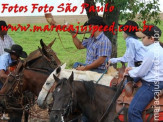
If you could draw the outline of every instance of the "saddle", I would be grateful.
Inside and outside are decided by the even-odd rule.
[[[119,97],[116,102],[116,112],[120,115],[119,118],[120,121],[127,121],[127,111],[130,104],[134,96],[134,95],[138,89],[139,88],[143,85],[142,84],[139,80],[139,82],[133,85],[132,82],[129,82],[125,87],[125,88]],[[145,121],[152,122],[154,119],[154,109],[155,109],[159,108],[158,114],[161,115],[159,118],[159,120],[163,120],[163,118],[161,118],[161,116],[163,117],[163,90],[162,90],[158,100],[156,104],[156,100],[152,100],[145,109],[143,113],[143,120]]]

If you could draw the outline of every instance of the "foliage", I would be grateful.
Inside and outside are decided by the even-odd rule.
[[[95,2],[100,2],[103,6],[103,4],[110,3],[114,5],[116,9],[119,9],[121,13],[120,16],[120,20],[127,20],[131,19],[131,20],[137,17],[138,19],[142,21],[143,20],[147,20],[145,21],[152,23],[150,22],[154,22],[154,24],[160,24],[161,20],[160,19],[159,13],[161,12],[159,6],[159,0],[95,0]],[[138,14],[138,18],[137,16]]]

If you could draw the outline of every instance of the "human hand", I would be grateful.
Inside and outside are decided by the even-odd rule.
[[[77,70],[81,70],[82,71],[86,70],[86,66],[79,66],[75,69]]]
[[[125,70],[124,75],[122,76],[128,75],[128,73],[131,69],[132,71],[132,67],[127,67]]]
[[[109,60],[105,66],[106,66],[107,69],[110,65],[111,63],[111,60]]]

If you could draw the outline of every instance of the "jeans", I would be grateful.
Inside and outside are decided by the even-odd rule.
[[[79,66],[86,66],[88,64],[84,64],[79,62],[75,62],[73,66],[74,69],[75,67],[75,69]],[[95,68],[97,69],[91,69],[90,71],[98,72],[99,73],[104,73],[105,71],[105,69],[99,69]]]
[[[79,66],[86,66],[88,64],[79,63],[81,62],[75,62],[73,66],[74,69],[75,67],[75,69]]]
[[[142,79],[140,78],[133,78],[134,83],[136,83]],[[126,79],[123,84],[124,86],[125,88],[125,86],[129,81]]]
[[[154,82],[150,82],[142,81],[142,86],[139,88],[130,104],[128,111],[128,118],[129,122],[143,122],[142,115],[142,113],[145,108],[154,98]],[[159,85],[159,90],[162,90],[163,88],[163,81],[161,81]]]

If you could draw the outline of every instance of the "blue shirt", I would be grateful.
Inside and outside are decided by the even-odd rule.
[[[163,49],[158,42],[156,43],[154,43],[149,46],[148,45],[149,49],[145,56],[142,64],[138,67],[134,68],[134,69],[129,71],[129,75],[132,77],[139,77],[148,82],[163,81]]]
[[[143,61],[144,56],[147,50],[147,49],[142,43],[142,42],[137,39],[136,39],[132,37],[127,37],[126,40],[126,51],[123,57],[115,58],[110,59],[111,63],[114,63],[112,64],[119,62],[124,62],[128,63],[128,67],[135,67],[135,66],[134,62]]]
[[[4,53],[4,54],[0,56],[0,70],[5,70],[6,71],[9,66],[11,66],[9,65],[13,63],[11,62],[13,62],[9,53]]]
[[[106,37],[104,33],[103,32],[101,33],[95,38],[96,37],[91,37],[83,41],[82,44],[86,49],[87,47],[86,63],[87,64],[91,64],[100,57],[102,56],[106,56],[107,57],[106,60],[110,60],[109,59],[111,55],[112,50],[112,46],[110,40]],[[100,69],[105,69],[105,65],[107,64],[103,63],[102,65],[97,68]]]

